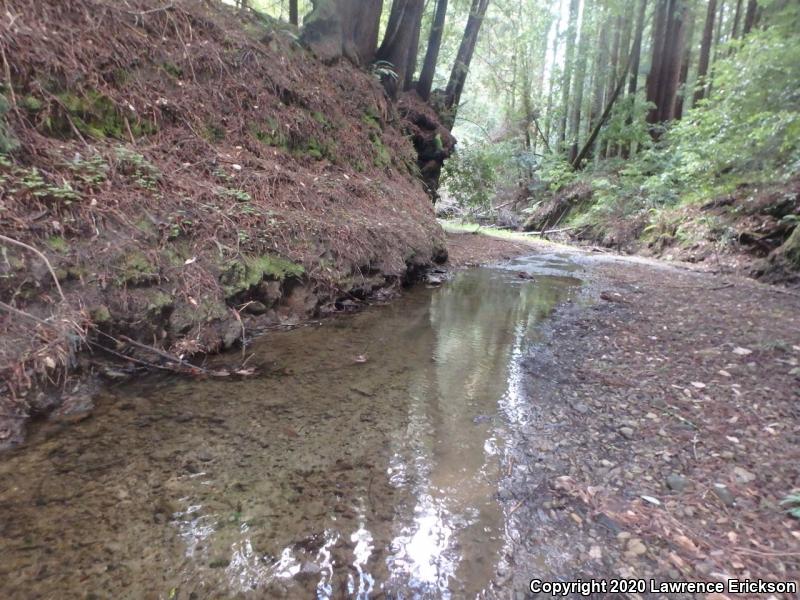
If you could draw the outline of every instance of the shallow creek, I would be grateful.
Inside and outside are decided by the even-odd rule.
[[[492,594],[492,582],[508,546],[507,513],[497,498],[509,433],[530,413],[519,364],[529,345],[537,342],[537,327],[559,304],[575,297],[580,284],[567,257],[547,256],[517,260],[503,266],[464,270],[440,288],[416,287],[391,304],[256,340],[248,349],[259,375],[243,380],[194,380],[153,376],[104,390],[92,418],[71,426],[40,425],[24,447],[0,457],[0,596],[7,598],[340,598],[481,597]]]

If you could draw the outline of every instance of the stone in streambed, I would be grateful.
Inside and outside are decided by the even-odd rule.
[[[683,476],[677,473],[673,473],[668,475],[666,479],[666,484],[669,489],[676,492],[681,492],[685,489],[688,484],[688,480]]]

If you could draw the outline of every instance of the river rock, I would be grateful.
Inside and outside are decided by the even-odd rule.
[[[626,554],[630,556],[635,557],[643,555],[647,552],[647,549],[643,542],[638,538],[632,538],[628,540]]]
[[[681,475],[676,473],[672,473],[666,477],[666,484],[669,489],[676,492],[681,492],[687,487],[688,481],[685,477]]]
[[[619,428],[619,433],[627,439],[632,439],[634,436],[635,432],[633,428],[626,426]]]
[[[733,494],[729,490],[726,485],[719,483],[715,483],[713,486],[713,490],[719,499],[725,506],[730,507],[734,505],[735,501]]]
[[[738,482],[746,484],[751,482],[756,479],[756,475],[749,471],[741,467],[737,466],[738,467],[734,467],[733,472],[736,479]]]

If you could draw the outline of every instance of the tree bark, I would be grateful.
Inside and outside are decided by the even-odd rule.
[[[641,57],[641,50],[643,37],[645,17],[647,6],[647,0],[641,0],[637,14],[636,26],[634,34],[634,38],[631,52],[629,80],[627,94],[632,97],[632,105],[631,109],[632,113],[635,111],[636,103],[636,96],[638,85],[638,74]],[[622,148],[621,154],[623,158],[628,158],[632,150],[631,144],[624,144]],[[633,121],[631,116],[630,115],[627,122],[630,126]]]
[[[390,96],[395,97],[401,86],[405,85],[409,56],[415,33],[418,32],[418,22],[421,17],[421,7],[424,0],[394,0],[383,41],[376,55],[377,59],[390,63],[397,75],[397,80],[392,82],[384,81]]]
[[[686,27],[685,38],[688,42],[684,44],[684,51],[681,64],[678,86],[679,87],[676,101],[675,114],[675,119],[679,120],[682,118],[685,102],[688,92],[686,85],[688,77],[688,72],[692,57],[692,41],[694,34],[694,13],[689,10],[687,15],[688,23]]]
[[[451,129],[455,121],[457,110],[464,87],[480,31],[490,0],[473,0],[468,20],[445,93],[445,108],[448,113],[445,117],[446,124]]]
[[[655,109],[651,110],[647,121],[652,124],[669,121],[675,118],[675,112],[685,40],[687,9],[681,0],[662,0],[659,9],[659,18],[663,17],[663,39],[659,41],[654,41],[654,56],[653,63],[658,65],[658,69],[651,72],[648,78],[648,99],[656,105]]]
[[[605,79],[603,75],[608,66],[608,55],[609,51],[608,36],[608,31],[610,24],[610,18],[604,14],[601,15],[602,22],[598,37],[598,43],[595,52],[595,60],[593,68],[593,93],[592,104],[589,117],[589,130],[592,130],[593,125],[602,113],[604,105]]]
[[[748,3],[744,22],[743,31],[743,35],[747,35],[752,29],[756,22],[757,16],[757,11],[758,7],[757,0],[748,0]]]
[[[289,0],[289,20],[292,25],[297,26],[299,25],[298,0]]]
[[[699,58],[696,89],[694,99],[695,104],[705,96],[706,83],[705,79],[708,73],[711,49],[713,38],[714,22],[716,14],[716,0],[709,0],[706,14]]]
[[[404,84],[403,89],[405,92],[413,88],[413,79],[417,69],[420,36],[421,34],[422,16],[424,7],[424,0],[418,2],[415,8],[416,12],[412,17],[413,32],[408,50]]]
[[[604,97],[606,99],[610,98],[612,94],[618,79],[617,74],[620,62],[620,57],[621,51],[620,47],[621,39],[622,17],[617,15],[614,30],[614,34],[609,62],[609,68],[606,81],[606,89]],[[608,142],[604,140],[599,150],[598,157],[609,157],[609,146]]]
[[[357,64],[366,64],[374,59],[383,4],[383,0],[312,0],[313,10],[305,17],[301,39],[321,61],[331,62],[345,56]]]
[[[563,148],[566,138],[572,72],[578,24],[578,15],[580,4],[580,0],[570,0],[570,4],[568,25],[566,35],[566,46],[564,66],[564,71],[562,79],[562,99],[561,104],[563,113],[561,119],[559,130],[559,141]]]
[[[423,66],[417,86],[417,92],[424,101],[429,101],[442,40],[448,4],[448,0],[438,0],[429,38]]]
[[[556,80],[556,71],[554,67],[556,63],[559,45],[561,22],[561,3],[565,0],[559,0],[559,6],[558,17],[555,26],[555,33],[553,41],[550,75],[548,89],[548,96],[546,110],[547,120],[545,124],[544,138],[549,146],[553,121],[553,111],[554,91]]]
[[[589,5],[587,1],[584,5],[584,14],[580,30],[579,39],[577,47],[577,60],[573,87],[574,93],[574,99],[571,113],[569,131],[568,135],[570,142],[569,160],[572,161],[577,155],[578,149],[580,128],[586,73],[587,56],[588,52],[587,18]]]
[[[737,0],[734,15],[732,27],[731,32],[731,39],[737,39],[739,36],[739,28],[741,16],[742,0]]]

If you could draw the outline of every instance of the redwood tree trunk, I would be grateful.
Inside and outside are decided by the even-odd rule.
[[[757,4],[757,0],[749,0],[748,3],[743,29],[743,36],[749,33],[754,25],[756,21],[758,5]]]
[[[383,0],[312,0],[313,9],[304,19],[304,25],[301,36],[302,41],[323,61],[330,62],[345,56],[358,64],[369,63],[374,59]]]
[[[684,51],[681,64],[678,87],[679,86],[678,96],[676,100],[675,115],[675,119],[681,119],[683,114],[685,103],[688,92],[686,86],[689,68],[692,58],[692,41],[694,34],[694,13],[688,12],[687,16],[688,22],[685,33]]]
[[[469,17],[445,93],[445,107],[448,112],[445,119],[450,129],[454,124],[457,110],[464,87],[471,62],[477,42],[478,37],[490,0],[473,0]]]
[[[421,98],[426,101],[430,98],[436,68],[442,40],[448,4],[448,0],[437,0],[436,10],[431,28],[426,54],[424,59],[423,66],[417,86],[417,91]]]
[[[412,22],[414,28],[407,54],[405,77],[403,89],[405,92],[413,88],[413,78],[416,72],[417,68],[418,55],[422,21],[422,17],[424,6],[424,0],[417,3],[416,9],[416,14],[412,16]]]
[[[645,16],[647,5],[647,0],[641,0],[637,13],[636,22],[630,60],[630,71],[627,94],[632,97],[632,114],[635,108],[636,104],[636,94],[638,86],[638,74],[641,57],[641,50],[643,38]],[[622,157],[627,159],[631,154],[632,148],[632,144],[627,143],[622,145],[621,154]],[[627,118],[627,125],[633,124],[632,115]]]
[[[658,63],[658,70],[653,70],[648,78],[648,100],[652,101],[657,107],[648,114],[648,122],[653,124],[671,120],[675,117],[677,94],[679,86],[685,36],[687,15],[687,7],[679,0],[662,0],[659,12],[663,17],[663,39],[658,42],[654,39],[654,64],[656,64],[656,57],[655,52],[659,52]]]
[[[563,148],[566,138],[571,86],[572,72],[578,24],[579,0],[570,0],[569,17],[566,38],[566,45],[564,67],[564,71],[562,81],[562,100],[561,104],[563,113],[561,119],[559,131],[559,138],[560,144]]]
[[[731,34],[731,39],[737,39],[739,35],[739,28],[741,16],[742,0],[737,0],[735,9]]]
[[[376,55],[378,60],[386,61],[392,65],[397,75],[394,90],[390,85],[387,91],[394,96],[400,87],[404,85],[406,72],[408,68],[409,54],[415,33],[418,32],[418,22],[421,17],[421,7],[424,0],[394,0],[383,41]]]
[[[695,104],[705,96],[706,83],[705,79],[708,73],[711,49],[713,38],[713,32],[716,13],[716,0],[709,0],[705,21],[698,64],[697,84],[694,99]]]

